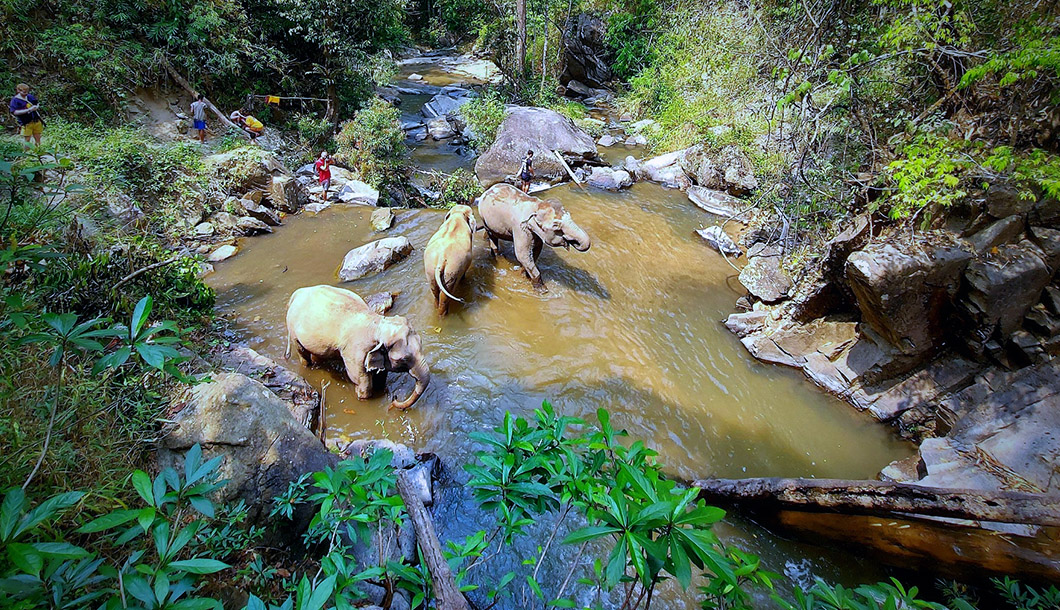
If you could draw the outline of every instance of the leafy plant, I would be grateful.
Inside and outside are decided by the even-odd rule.
[[[478,151],[485,151],[495,140],[500,126],[506,115],[505,105],[499,93],[491,90],[482,95],[469,101],[460,108],[460,113],[471,129],[472,135],[472,143]]]

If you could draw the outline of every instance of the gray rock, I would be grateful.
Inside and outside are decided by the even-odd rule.
[[[214,263],[223,261],[235,255],[238,251],[237,246],[229,244],[227,245],[223,245],[211,252],[207,259],[209,262]]]
[[[764,310],[752,310],[746,312],[730,314],[725,322],[725,326],[733,333],[742,338],[760,330],[764,327],[769,313]]]
[[[407,471],[409,484],[426,507],[433,505],[432,482],[429,470],[423,464],[417,464]]]
[[[995,247],[1007,243],[1011,243],[1018,240],[1024,229],[1024,219],[1020,216],[1014,215],[994,222],[972,236],[968,239],[976,253],[983,254]]]
[[[232,184],[236,193],[258,190],[270,191],[273,177],[292,175],[276,154],[257,147],[250,146],[208,156],[203,159],[208,171]],[[279,208],[279,204],[273,206]]]
[[[328,202],[314,202],[304,206],[304,210],[311,213],[316,214],[332,205]]]
[[[1060,268],[1060,230],[1042,227],[1034,227],[1031,231],[1030,239],[1040,250],[1051,273],[1055,275]]]
[[[294,373],[267,356],[261,354],[246,345],[235,344],[220,354],[220,365],[234,372],[245,375],[260,382],[284,401],[287,407],[297,422],[309,429],[313,428],[318,409],[319,393],[300,376]]]
[[[393,264],[405,258],[413,249],[411,244],[405,236],[381,239],[351,250],[344,257],[339,273],[339,279],[344,282],[352,281],[384,270]]]
[[[565,85],[568,96],[585,98],[595,96],[595,90],[577,80],[571,80]]]
[[[686,191],[690,200],[698,207],[709,213],[725,218],[730,218],[747,225],[750,219],[750,205],[746,202],[721,191],[708,189],[700,186],[689,186]]]
[[[379,192],[368,184],[358,180],[350,180],[343,184],[336,194],[337,198],[344,203],[353,204],[369,205],[374,206],[378,204]]]
[[[378,208],[372,212],[370,223],[374,231],[381,232],[388,230],[393,225],[395,218],[393,211],[389,208]]]
[[[596,159],[598,155],[595,143],[591,137],[579,128],[568,118],[552,110],[533,107],[510,107],[493,144],[476,161],[475,172],[483,186],[489,187],[518,172],[527,150],[535,150],[535,173],[538,179],[550,180],[563,179],[567,173],[551,152],[558,151],[566,157],[576,159]]]
[[[436,95],[421,108],[421,114],[427,118],[449,117],[458,113],[463,105],[471,101],[472,97],[469,95],[453,95],[453,91],[449,91]]]
[[[723,255],[738,257],[742,252],[738,245],[730,238],[720,226],[712,226],[706,228],[697,230],[696,234],[700,236],[708,245]]]
[[[274,497],[286,492],[290,483],[297,480],[304,474],[336,465],[337,460],[312,433],[295,420],[285,404],[271,390],[238,372],[213,374],[213,381],[191,387],[176,405],[164,430],[158,457],[160,466],[181,469],[185,453],[195,444],[202,446],[204,459],[223,456],[217,475],[228,483],[217,493],[220,502],[244,500],[249,508],[251,524],[266,520]],[[286,521],[274,534],[280,543],[298,545],[315,507],[306,506],[296,510],[294,522]]]
[[[638,134],[645,131],[654,131],[658,129],[658,124],[656,121],[649,119],[645,119],[632,123],[629,127],[629,131],[634,134]]]
[[[370,295],[364,299],[369,308],[382,315],[389,311],[393,305],[393,293],[387,292],[381,292]]]
[[[578,81],[592,87],[605,87],[612,79],[610,51],[606,41],[607,26],[603,19],[598,16],[587,13],[579,13],[563,30],[563,66],[559,81],[566,84],[572,81]]]
[[[363,458],[369,457],[372,452],[379,450],[389,450],[392,454],[391,466],[396,469],[404,469],[413,467],[416,463],[415,454],[408,446],[384,439],[370,439],[366,440],[356,440],[349,443],[342,451],[343,457],[359,456]]]
[[[646,146],[648,143],[646,136],[640,134],[628,136],[624,143],[627,146]]]
[[[112,217],[124,223],[132,223],[145,215],[139,205],[129,196],[121,193],[107,197],[106,211]]]
[[[275,211],[249,199],[242,199],[238,202],[247,215],[261,221],[270,226],[278,226],[282,224],[279,214]]]
[[[718,190],[723,190],[734,195],[745,195],[757,188],[758,184],[750,161],[737,145],[724,146],[720,151],[712,152],[702,145],[696,145],[686,150],[681,161],[682,167],[697,185]]]
[[[889,243],[871,244],[864,249],[851,253],[846,264],[846,275],[864,321],[892,345],[909,354],[923,354],[937,348],[951,326],[952,303],[960,283],[960,278],[972,257],[971,253],[957,246],[936,246],[924,242],[900,249]]]
[[[456,131],[450,123],[445,117],[437,117],[427,121],[427,130],[431,137],[436,140],[448,139],[456,135]]]
[[[985,198],[986,211],[995,218],[1002,219],[1015,215],[1026,215],[1034,206],[1034,200],[1021,198],[1018,187],[1008,184],[1000,183],[991,185],[987,190]]]
[[[759,249],[753,248],[747,252],[748,263],[741,271],[739,275],[739,282],[754,296],[767,303],[774,303],[786,297],[791,287],[791,281],[786,272],[782,269],[780,251],[776,248],[771,246]]]
[[[588,176],[587,181],[589,185],[606,190],[619,190],[631,186],[633,182],[632,178],[628,172],[624,170],[618,170],[608,167],[593,167],[591,172]]]
[[[1043,290],[1051,278],[1051,273],[1034,246],[1025,241],[1018,244],[1008,244],[1000,246],[996,253],[971,262],[964,274],[964,281],[959,304],[965,323],[962,329],[970,347],[977,353],[983,353],[984,345],[992,339],[1004,340],[1016,330],[1033,305],[1039,301]]]
[[[641,164],[636,158],[631,155],[625,157],[622,167],[634,177],[640,176],[642,171]]]
[[[308,203],[308,192],[304,185],[292,176],[285,174],[272,177],[269,185],[268,200],[273,207],[287,213],[295,213]]]
[[[207,222],[202,222],[194,227],[194,232],[196,236],[204,237],[211,236],[215,231],[215,227],[211,223]]]
[[[604,134],[597,142],[598,146],[608,147],[612,146],[618,142],[613,136],[609,134]]]
[[[683,150],[669,153],[655,157],[641,163],[637,173],[638,177],[659,183],[669,188],[687,189],[691,184],[680,164],[680,160],[684,153]]]
[[[272,229],[269,225],[262,221],[249,216],[243,216],[236,219],[236,226],[243,235],[254,235],[264,233],[271,233]]]
[[[411,73],[407,78],[408,80],[413,81],[419,81],[423,80],[424,77],[422,75],[415,73]]]

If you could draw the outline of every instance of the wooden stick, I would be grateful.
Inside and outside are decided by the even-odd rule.
[[[398,470],[396,487],[405,504],[417,536],[417,543],[423,554],[431,577],[438,610],[468,610],[469,606],[456,584],[452,573],[443,553],[430,516],[408,478],[408,470]]]
[[[700,497],[708,501],[725,501],[768,508],[867,515],[897,514],[945,517],[979,521],[1054,526],[1060,526],[1060,496],[1016,491],[993,491],[935,488],[909,484],[851,480],[764,478],[744,479],[709,479],[694,481],[692,485],[701,489]]]
[[[121,279],[111,287],[112,291],[120,287],[133,279],[146,272],[154,269],[174,263],[183,258],[182,255],[176,255],[165,260],[154,263],[139,269],[127,275]]]
[[[553,149],[553,153],[570,176],[577,184],[581,185],[581,181],[578,179],[565,160],[559,152]]]
[[[330,381],[326,381],[321,387],[319,403],[318,424],[318,434],[320,441],[326,445],[326,391],[330,384]]]
[[[192,97],[197,99],[198,93],[190,84],[187,80],[182,77],[173,67],[163,54],[161,61],[163,66],[174,80],[189,93]],[[221,122],[231,128],[235,129],[249,139],[251,136],[240,127],[234,123],[211,102],[208,98],[204,97],[204,101],[209,109],[219,118]]]

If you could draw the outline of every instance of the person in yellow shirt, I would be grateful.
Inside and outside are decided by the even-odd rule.
[[[264,130],[264,126],[261,121],[250,115],[245,115],[239,110],[231,112],[230,119],[250,135],[252,141],[263,134]]]

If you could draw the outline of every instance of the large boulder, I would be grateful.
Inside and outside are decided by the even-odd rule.
[[[749,223],[751,206],[747,201],[741,200],[722,191],[710,189],[700,186],[690,186],[687,190],[688,197],[697,207],[709,213],[725,218],[730,218],[745,224]]]
[[[405,258],[413,248],[408,239],[404,236],[381,239],[351,250],[344,257],[339,273],[340,280],[344,282],[352,281],[384,270],[393,264]]]
[[[378,204],[379,196],[379,191],[372,187],[368,184],[358,180],[351,179],[339,187],[335,195],[336,198],[344,203],[374,206]]]
[[[679,150],[652,158],[640,164],[638,170],[638,177],[662,184],[664,187],[685,190],[692,184],[680,163],[686,150]]]
[[[608,167],[594,167],[586,180],[590,186],[607,190],[619,190],[633,185],[633,180],[629,173],[623,169],[615,169]]]
[[[292,175],[276,154],[256,147],[242,147],[234,150],[205,157],[204,162],[208,170],[218,177],[235,192],[246,192],[252,190],[271,191],[273,176]]]
[[[711,189],[722,190],[734,195],[745,195],[757,188],[758,184],[750,161],[737,145],[729,145],[716,152],[709,151],[702,145],[696,145],[686,150],[681,160],[681,165],[687,175],[698,185]]]
[[[965,281],[959,304],[965,322],[962,326],[963,335],[974,352],[981,354],[986,343],[992,339],[1002,341],[1015,332],[1031,308],[1040,300],[1043,290],[1050,280],[1051,273],[1038,248],[1026,240],[1018,244],[1008,244],[1000,246],[992,253],[969,264],[964,274]]]
[[[488,187],[518,173],[527,150],[535,151],[534,166],[536,177],[550,180],[560,179],[566,176],[566,171],[555,157],[551,151],[559,151],[568,161],[595,160],[598,155],[594,139],[576,126],[572,120],[552,110],[534,107],[510,107],[493,144],[478,159],[475,166],[475,173],[483,186]]]
[[[225,502],[243,500],[249,508],[251,523],[261,523],[267,518],[273,498],[286,492],[290,483],[298,480],[304,474],[337,464],[337,458],[327,450],[317,437],[296,420],[286,404],[262,384],[238,373],[213,374],[213,381],[191,387],[176,405],[163,434],[158,456],[160,466],[181,469],[184,455],[196,443],[203,447],[204,459],[223,456],[218,477],[228,482],[218,493],[218,501]],[[287,523],[273,534],[273,541],[296,545],[307,525],[314,507],[305,506],[296,512],[293,527]]]
[[[606,87],[613,77],[610,65],[609,51],[606,42],[607,25],[601,18],[583,12],[568,22],[564,32],[563,48],[564,52],[562,57],[563,65],[559,81],[564,85],[572,81],[578,81],[592,87]]]
[[[747,251],[748,264],[739,273],[739,281],[752,295],[767,303],[773,303],[783,299],[787,296],[792,284],[790,278],[783,269],[780,250],[774,246],[765,246],[761,244],[757,244]]]
[[[446,139],[454,137],[457,133],[449,121],[443,116],[429,119],[426,124],[428,133],[433,139],[438,140]]]
[[[864,321],[892,345],[908,355],[925,354],[938,346],[952,326],[953,301],[959,288],[961,275],[972,258],[972,253],[956,245],[933,245],[925,241],[902,249],[890,243],[871,244],[862,250],[853,252],[846,261],[846,275]]]
[[[245,375],[260,382],[287,404],[288,408],[297,421],[307,428],[314,427],[319,408],[319,393],[300,376],[268,357],[245,345],[236,344],[226,349],[219,356],[220,365],[234,372]]]
[[[465,94],[459,94],[459,90],[450,92],[442,93],[435,96],[421,108],[421,114],[428,119],[442,117],[448,117],[457,113],[463,105],[471,101],[472,97]]]
[[[287,213],[295,213],[308,203],[308,190],[294,176],[286,174],[272,176],[268,191],[268,201],[272,207]]]

